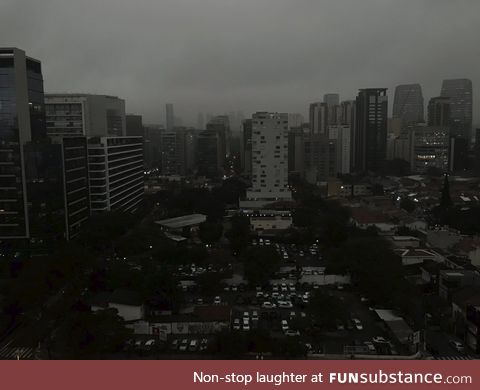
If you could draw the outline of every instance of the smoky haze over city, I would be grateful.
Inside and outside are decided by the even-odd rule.
[[[472,360],[480,359],[480,137],[478,91],[480,83],[479,0],[144,0],[46,1],[0,0],[0,293],[0,359],[175,359]]]
[[[478,45],[480,4],[477,0],[406,0],[296,0],[137,0],[83,0],[74,2],[59,0],[3,0],[0,5],[0,31],[3,45],[22,47],[30,56],[43,58],[46,93],[72,91],[117,95],[127,99],[127,111],[143,114],[145,123],[165,123],[164,104],[172,102],[185,125],[195,125],[198,112],[218,114],[241,110],[248,115],[258,110],[306,113],[307,102],[320,100],[324,93],[339,93],[342,100],[354,99],[358,88],[377,87],[388,88],[391,102],[395,86],[399,84],[421,83],[425,100],[439,95],[442,79],[469,78],[474,82],[474,96],[478,96],[480,74]],[[474,106],[474,124],[480,121],[479,110]]]

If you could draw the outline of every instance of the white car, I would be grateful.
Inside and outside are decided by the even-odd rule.
[[[353,318],[352,320],[354,323],[356,329],[359,330],[363,330],[363,326],[360,320],[356,318]]]
[[[245,318],[247,320],[249,320],[250,316],[248,311],[245,311],[243,314],[243,318],[245,322]]]
[[[214,299],[214,304],[219,305],[217,304],[221,304],[221,300],[220,296],[216,296]]]
[[[253,311],[252,314],[252,321],[258,321],[259,317],[258,318],[258,313],[257,311]]]
[[[235,320],[234,318],[233,329],[234,330],[240,330],[240,319],[236,318]]]
[[[293,306],[293,304],[289,301],[278,301],[278,307],[281,308],[292,308]]]
[[[281,323],[282,330],[285,332],[288,330],[289,330],[289,328],[287,320],[282,320]]]
[[[188,347],[188,341],[187,339],[183,339],[180,344],[179,349],[181,351],[186,351]]]
[[[288,336],[292,337],[296,336],[300,336],[300,332],[299,331],[295,331],[295,330],[290,329],[286,331],[285,330],[285,335]]]
[[[388,343],[388,342],[384,337],[380,336],[377,336],[372,339],[373,343]]]
[[[263,302],[262,307],[266,309],[269,309],[276,308],[276,305],[268,301],[264,301],[266,302]]]
[[[244,318],[243,323],[243,331],[249,331],[250,329],[250,325],[249,320]]]

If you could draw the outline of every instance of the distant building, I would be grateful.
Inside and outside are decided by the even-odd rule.
[[[386,159],[387,131],[388,99],[385,88],[370,88],[368,89],[361,89],[356,99],[356,119],[354,135],[354,168],[356,172],[376,171],[380,168]]]
[[[180,134],[176,130],[170,131],[169,130],[161,132],[161,144],[160,148],[161,158],[161,167],[160,171],[162,175],[179,175],[184,171],[183,162],[183,153]]]
[[[126,116],[126,135],[129,136],[139,136],[144,137],[144,130],[142,116],[140,115],[129,114],[127,115]]]
[[[296,128],[300,127],[304,122],[304,118],[303,115],[296,113],[289,113],[288,115],[289,129]]]
[[[89,180],[90,184],[90,201],[92,213],[108,211],[134,212],[143,199],[144,191],[144,172],[143,143],[141,137],[97,137],[88,139]]]
[[[247,191],[246,200],[240,202],[240,206],[244,208],[262,208],[268,204],[280,201],[291,200],[291,194],[288,184],[288,114],[278,113],[257,112],[252,117],[252,187]]]
[[[126,136],[126,128],[125,101],[115,96],[87,94],[46,94],[45,99],[47,130],[49,136],[76,136],[101,137]]]
[[[346,174],[350,173],[351,159],[351,125],[329,125],[329,140],[336,140],[336,172],[342,174]]]
[[[327,135],[328,133],[328,114],[329,112],[327,103],[323,103],[317,102],[319,103],[314,103],[310,104],[309,113],[310,133],[316,135],[320,134]]]
[[[228,116],[224,115],[220,115],[214,117],[209,120],[206,126],[206,130],[208,131],[217,133],[217,135],[220,141],[220,148],[219,152],[224,156],[222,158],[224,159],[230,155],[231,140],[231,136],[230,121]]]
[[[171,131],[174,129],[175,125],[174,107],[173,104],[169,103],[167,103],[165,107],[166,107],[166,122],[165,126],[167,131]]]
[[[444,80],[442,84],[441,97],[446,97],[450,98],[450,133],[452,136],[464,138],[469,145],[472,140],[472,82],[468,79],[451,79],[449,80]]]
[[[418,84],[409,84],[405,85],[396,86],[393,107],[393,118],[397,118],[401,120],[403,126],[411,124],[421,123],[424,122],[424,101],[421,86]]]
[[[217,178],[223,176],[224,172],[225,159],[224,136],[214,129],[201,131],[197,136],[197,143],[196,158],[198,170],[198,175],[210,178]]]
[[[439,169],[443,172],[447,172],[449,167],[449,132],[448,128],[435,126],[416,126],[412,129],[413,145],[413,152],[411,166],[412,171],[419,173],[425,173],[429,168],[434,167]]]
[[[428,126],[435,126],[450,127],[450,98],[446,97],[435,97],[430,99],[428,106]]]
[[[328,93],[330,94],[325,94],[323,98],[323,102],[327,104],[329,106],[337,106],[341,103],[340,102],[339,94],[333,93]]]

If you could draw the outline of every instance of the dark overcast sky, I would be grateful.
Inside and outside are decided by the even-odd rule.
[[[320,100],[325,92],[339,92],[342,99],[354,98],[358,87],[388,87],[393,104],[393,89],[397,84],[418,82],[422,85],[425,99],[439,94],[442,79],[466,77],[473,80],[475,123],[480,123],[477,100],[480,81],[480,0],[74,0],[0,0],[0,46],[17,46],[43,62],[45,86],[47,92],[81,92],[114,94],[126,99],[128,111],[143,114],[147,123],[163,122],[165,102],[174,102],[176,112],[188,123],[194,124],[198,111],[219,113],[242,109],[246,114],[259,110],[267,110],[306,113],[308,102]]]

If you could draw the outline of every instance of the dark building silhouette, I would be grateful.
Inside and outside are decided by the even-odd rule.
[[[129,136],[139,136],[144,137],[144,130],[142,116],[140,115],[131,114],[127,114],[125,118],[126,118],[126,135]]]
[[[435,97],[430,99],[428,106],[428,126],[435,126],[450,127],[450,99],[447,97]]]
[[[450,131],[452,136],[464,138],[469,143],[471,142],[472,134],[472,82],[468,79],[453,79],[449,80],[444,80],[442,84],[441,97],[446,97],[450,98]]]
[[[367,89],[361,89],[356,99],[355,108],[354,151],[354,170],[358,172],[373,171],[377,171],[386,159],[387,133],[388,98],[386,92],[387,88],[371,88]]]

